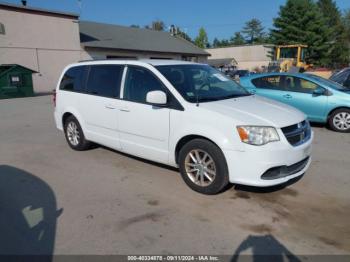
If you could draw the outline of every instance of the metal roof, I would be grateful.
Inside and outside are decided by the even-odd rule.
[[[7,73],[16,67],[20,67],[32,72],[33,73],[38,73],[38,72],[27,67],[17,64],[0,64],[0,76],[1,76]]]
[[[45,9],[42,8],[32,7],[20,5],[0,1],[0,8],[2,9],[6,9],[16,11],[21,11],[26,12],[43,14],[68,17],[78,18],[79,16],[78,14],[70,12],[65,12],[53,10]]]
[[[114,65],[114,64],[118,65],[122,64],[123,65],[141,65],[143,66],[148,65],[157,66],[178,65],[204,65],[206,64],[180,60],[158,59],[151,59],[129,60],[123,60],[115,59],[117,60],[109,59],[104,59],[100,60],[89,60],[81,61],[77,63],[74,63],[68,66],[89,65]]]
[[[137,51],[158,52],[163,53],[173,53],[180,54],[209,56],[210,54],[199,48],[190,42],[179,37],[173,37],[170,33],[162,31],[158,31],[147,29],[134,28],[122,26],[86,21],[80,21],[79,23],[81,42],[82,45],[86,47],[97,48],[120,49],[122,50]]]
[[[178,60],[160,59],[139,59],[138,61],[150,64],[154,66],[158,66],[175,65],[201,65],[203,64],[189,61]]]

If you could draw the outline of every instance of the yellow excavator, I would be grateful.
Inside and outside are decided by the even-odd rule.
[[[292,45],[281,45],[275,47],[275,60],[270,62],[268,68],[268,72],[292,72],[294,73],[299,72],[303,72],[307,71],[307,73],[317,75],[325,78],[329,78],[333,72],[326,68],[313,68],[313,64],[308,64],[305,60],[305,54],[308,47],[307,45],[299,44],[294,44]]]
[[[292,70],[294,71],[303,72],[313,66],[306,63],[305,58],[305,53],[308,46],[300,44],[295,44],[293,45],[281,45],[275,47],[275,60],[270,62],[268,69],[269,72],[288,72]]]

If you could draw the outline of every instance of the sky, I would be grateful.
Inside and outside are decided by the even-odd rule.
[[[164,21],[167,27],[173,24],[178,26],[193,38],[198,34],[198,30],[202,26],[206,29],[210,42],[216,37],[217,39],[230,38],[236,32],[241,30],[247,20],[256,18],[262,21],[264,27],[267,29],[272,27],[274,17],[278,16],[280,6],[285,4],[286,0],[171,0],[79,0],[27,0],[28,6],[64,11],[73,12],[80,14],[80,19],[85,20],[129,26],[135,24],[142,26],[146,25],[157,19]],[[350,9],[350,0],[335,0],[340,10]],[[19,4],[21,0],[5,0],[4,2]]]

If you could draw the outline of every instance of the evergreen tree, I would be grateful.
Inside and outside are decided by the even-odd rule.
[[[231,46],[232,45],[231,41],[227,39],[223,39],[221,42],[222,46],[224,47]]]
[[[345,28],[345,32],[347,36],[348,41],[350,42],[350,9],[349,9],[344,12],[344,15],[342,21],[343,19],[343,24]]]
[[[197,37],[196,37],[194,42],[195,44],[196,45],[201,48],[205,48],[208,47],[209,43],[208,41],[208,37],[206,31],[202,26],[199,30],[199,33]]]
[[[193,42],[192,38],[186,33],[183,31],[178,27],[177,26],[176,35],[177,36],[178,36],[190,42]]]
[[[215,48],[220,47],[220,43],[221,44],[219,40],[216,38],[214,38],[212,46]]]
[[[241,33],[239,32],[235,32],[234,36],[232,37],[231,37],[230,41],[231,39],[231,44],[234,45],[243,45],[245,44],[245,40]]]
[[[343,26],[344,26],[347,45],[348,47],[348,51],[350,48],[350,9],[349,9],[345,11],[344,14],[342,21]],[[350,59],[350,52],[348,52],[348,59]]]
[[[326,65],[329,63],[328,56],[328,51],[330,47],[329,38],[330,32],[319,8],[312,0],[287,0],[286,4],[280,7],[279,17],[274,19],[274,28],[271,32],[273,43],[278,45],[283,44],[305,44],[309,46],[306,53],[308,62],[317,65]]]
[[[341,13],[337,7],[335,2],[332,0],[319,0],[318,5],[326,21],[326,23],[330,31],[329,38],[330,47],[328,53],[328,57],[325,58],[329,61],[329,65],[335,67],[340,66],[349,62],[349,50],[346,32],[344,24],[342,22],[342,18]]]
[[[264,36],[264,28],[262,25],[261,21],[257,19],[251,19],[250,21],[246,22],[245,26],[242,31],[243,35],[245,35],[247,42],[251,44],[257,43],[261,43]]]

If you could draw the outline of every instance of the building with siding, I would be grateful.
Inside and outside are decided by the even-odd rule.
[[[54,89],[58,78],[63,68],[68,64],[80,60],[81,47],[79,37],[79,33],[78,14],[60,12],[4,3],[0,3],[0,22],[3,28],[0,38],[0,64],[18,64],[28,68],[39,73],[33,74],[33,83],[36,92],[47,92]]]
[[[79,21],[79,15],[72,13],[62,12],[0,2],[0,64],[18,64],[37,72],[33,76],[34,92],[49,92],[54,89],[64,67],[69,64],[83,60],[98,59],[134,59],[145,58],[189,60],[202,62],[206,61],[209,54],[186,40],[173,36],[169,33],[128,27],[84,21]]]
[[[199,62],[205,62],[209,54],[186,40],[172,35],[168,32],[128,27],[87,21],[80,21],[80,34],[81,44],[86,53],[87,58],[102,59],[137,59],[141,58],[148,59],[168,59],[187,60]]]
[[[270,58],[273,45],[244,45],[240,46],[235,46],[219,48],[211,48],[204,50],[212,55],[209,58],[208,63],[211,64],[211,59],[215,63],[220,60],[224,61],[229,60],[235,61],[236,65],[238,69],[254,70],[257,67],[261,68],[262,67],[267,67],[272,58]]]

